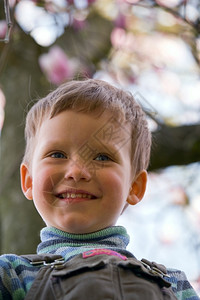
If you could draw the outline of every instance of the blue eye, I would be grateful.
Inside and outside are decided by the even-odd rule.
[[[111,160],[107,155],[103,154],[99,154],[95,159],[95,160],[100,161],[106,161]]]
[[[56,153],[52,153],[50,156],[53,158],[66,158],[66,157],[63,153],[59,152],[54,152]]]

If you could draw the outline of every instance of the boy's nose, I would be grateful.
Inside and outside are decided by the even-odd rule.
[[[71,160],[68,165],[67,168],[65,175],[65,179],[72,179],[76,182],[80,181],[78,180],[82,180],[89,181],[91,178],[91,174],[88,167],[87,167],[85,163],[80,161],[81,160],[76,159],[76,160],[71,159]]]

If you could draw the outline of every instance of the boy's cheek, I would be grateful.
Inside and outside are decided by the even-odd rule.
[[[59,182],[61,181],[62,175],[60,172],[54,173],[47,171],[43,171],[41,172],[37,172],[39,173],[34,176],[33,185],[34,194],[35,193],[40,194],[40,196],[43,195],[44,197],[50,194],[52,194],[56,187]]]

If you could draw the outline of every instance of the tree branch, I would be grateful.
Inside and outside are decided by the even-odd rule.
[[[158,169],[173,165],[184,165],[195,162],[198,162],[200,157],[200,124],[192,125],[175,127],[171,127],[164,125],[161,126],[159,130],[153,133],[153,142],[151,162],[150,166],[150,170]]]

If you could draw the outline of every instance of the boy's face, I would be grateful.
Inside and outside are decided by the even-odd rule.
[[[133,179],[130,159],[131,149],[130,129],[128,125],[121,125],[109,112],[98,117],[91,114],[80,113],[69,110],[67,110],[50,119],[43,122],[36,137],[36,144],[30,169],[27,165],[22,164],[21,169],[21,174],[22,188],[25,195],[28,199],[33,200],[38,211],[47,225],[55,227],[70,233],[86,233],[93,232],[114,225],[126,206],[127,202],[131,204],[135,204],[142,199],[145,190],[146,182],[146,171],[141,172],[140,175]]]

